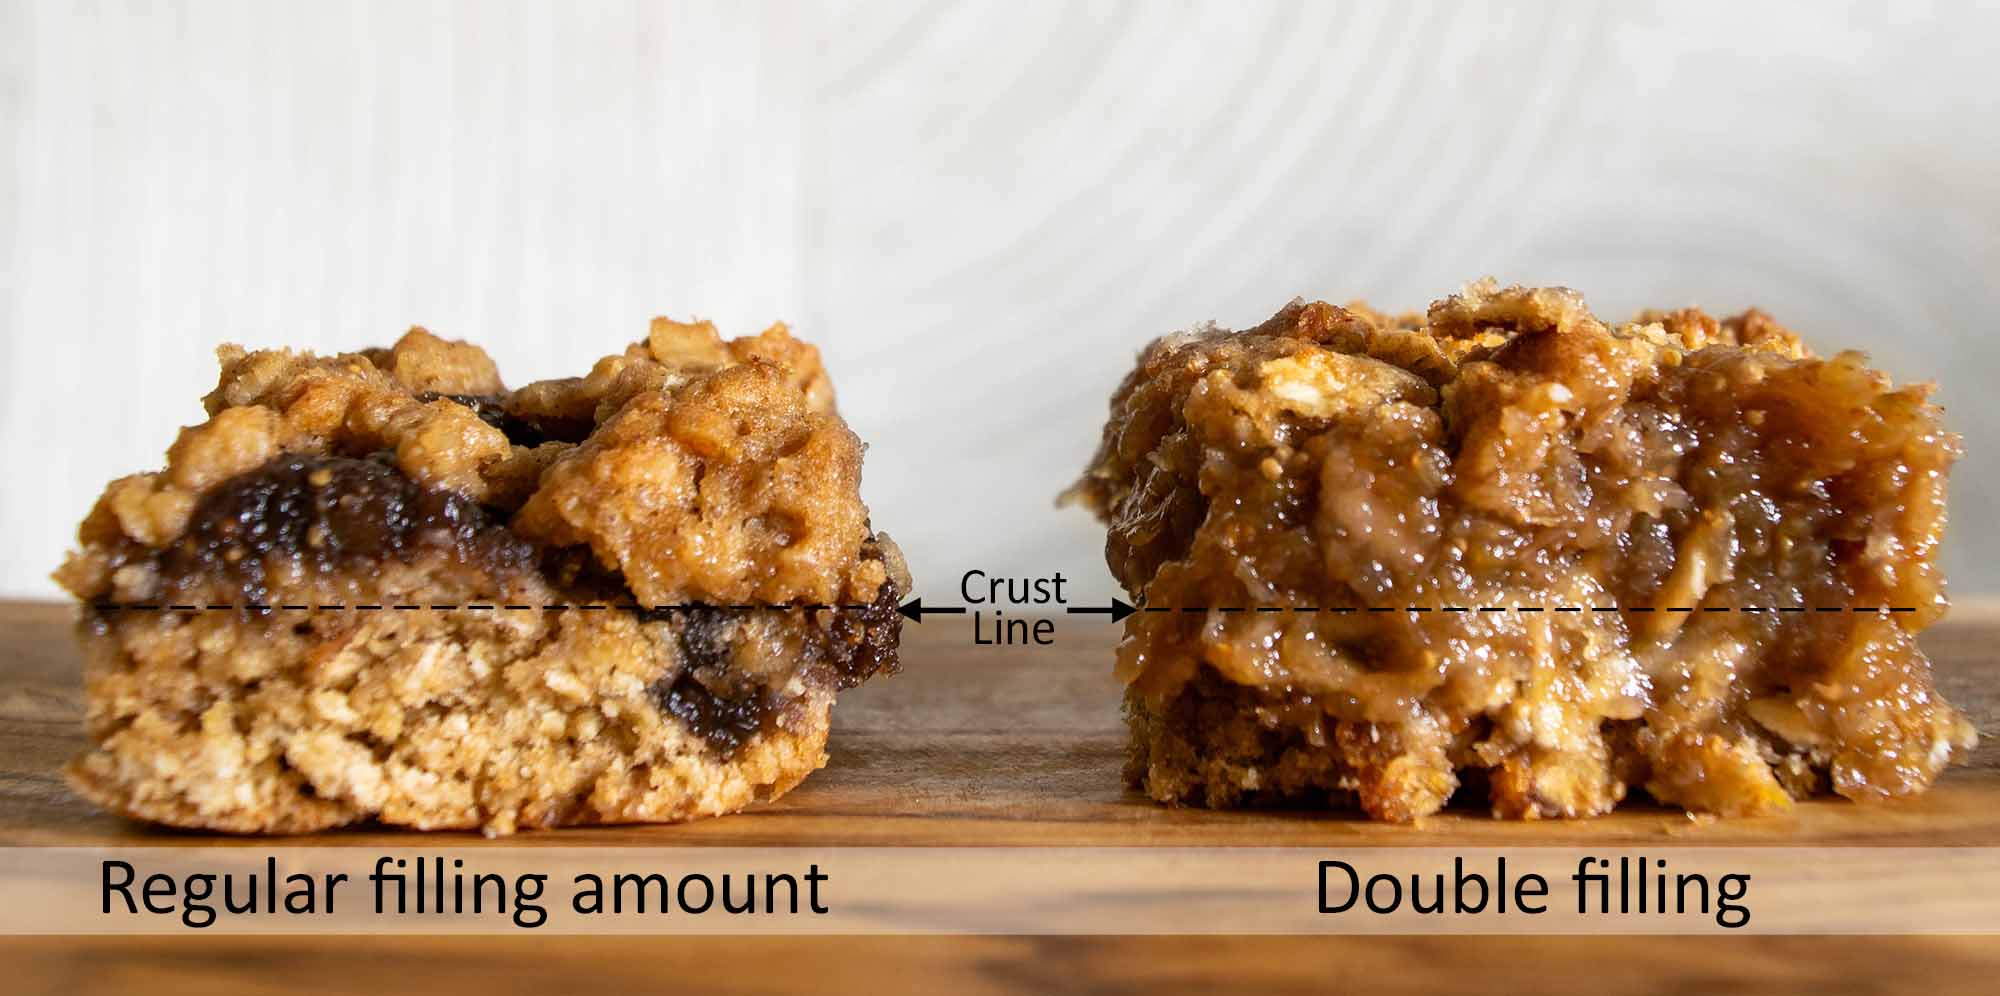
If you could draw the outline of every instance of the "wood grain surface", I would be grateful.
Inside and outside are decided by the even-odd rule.
[[[1727,996],[1731,994],[1990,996],[2000,972],[2000,952],[1992,937],[1877,938],[1853,937],[1659,938],[1052,938],[1048,937],[743,939],[739,938],[212,938],[178,939],[0,939],[9,990],[19,993],[143,993],[149,996],[261,996],[313,992],[378,996],[401,992],[615,996],[656,992],[788,994],[1040,994],[1063,993],[1215,996],[1220,993],[1291,994],[1543,994],[1574,992],[1605,996]]]
[[[649,980],[699,977],[713,988],[776,992],[808,988],[943,991],[1194,991],[1234,983],[1269,992],[1307,992],[1360,984],[1373,991],[1435,991],[1476,972],[1497,991],[1538,991],[1554,978],[1589,979],[1596,992],[1889,991],[1918,962],[1931,992],[1985,992],[2000,966],[2000,943],[1991,938],[1492,939],[1050,938],[796,939],[305,938],[49,939],[0,941],[0,959],[19,965],[30,991],[116,991],[144,979],[152,992],[280,992],[273,978],[308,979],[339,992],[379,992],[418,976],[477,991],[551,991],[643,988]],[[781,801],[736,816],[679,826],[598,828],[519,835],[509,844],[734,845],[830,844],[961,845],[1336,844],[1398,845],[1635,843],[1712,844],[1993,845],[2000,842],[2000,753],[1991,740],[1922,799],[1872,807],[1817,799],[1780,818],[1715,821],[1650,807],[1629,807],[1608,818],[1566,823],[1504,824],[1474,812],[1449,812],[1415,827],[1385,826],[1325,812],[1221,812],[1160,808],[1124,790],[1118,776],[1124,748],[1108,655],[1114,627],[1098,621],[1059,620],[1059,646],[1037,651],[972,647],[962,619],[906,627],[905,672],[842,697],[830,765]],[[0,602],[0,843],[236,846],[256,841],[157,830],[102,814],[67,792],[57,769],[80,748],[80,687],[65,605]],[[1947,694],[1990,734],[2000,722],[2000,612],[1963,612],[1925,635]],[[411,843],[411,833],[365,828],[309,838],[319,844]],[[449,834],[453,848],[486,845],[476,834]],[[717,974],[740,953],[756,970]]]

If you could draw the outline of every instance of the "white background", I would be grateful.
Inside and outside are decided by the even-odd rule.
[[[1646,305],[1765,306],[1826,350],[1860,346],[1900,379],[1934,378],[1969,451],[1956,476],[1950,564],[1959,594],[2000,592],[1995,374],[2000,350],[2000,19],[1994,4],[990,4],[0,3],[0,584],[0,595],[42,595],[78,520],[108,478],[152,466],[213,381],[216,342],[346,349],[388,342],[413,322],[488,346],[511,382],[568,374],[641,335],[651,314],[712,317],[735,335],[783,318],[826,351],[845,413],[871,445],[865,487],[877,523],[900,539],[933,601],[953,602],[962,570],[1067,575],[1084,598],[1111,594],[1095,525],[1050,503],[1092,449],[1108,392],[1146,338],[1205,319],[1252,324],[1296,294],[1414,309],[1478,275],[1579,287],[1610,318]]]

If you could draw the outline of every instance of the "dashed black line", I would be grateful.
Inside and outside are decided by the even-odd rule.
[[[696,611],[864,611],[871,607],[863,604],[743,604],[678,603],[649,606],[636,603],[389,603],[325,604],[249,602],[241,603],[197,603],[111,602],[99,601],[86,604],[101,612],[261,612],[498,611],[522,612],[609,611],[642,612]],[[1920,610],[1913,606],[1824,605],[1820,606],[1642,606],[1519,605],[1437,606],[1411,604],[1399,606],[1319,606],[1315,605],[1197,606],[1144,605],[1133,611],[1158,614],[1239,613],[1351,614],[1359,612],[1378,613],[1584,613],[1799,613],[1856,614],[1913,613]]]

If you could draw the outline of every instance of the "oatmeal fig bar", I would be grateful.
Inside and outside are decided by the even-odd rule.
[[[1975,742],[1973,727],[1939,696],[1916,635],[1946,611],[1935,552],[1944,527],[1946,474],[1959,449],[1923,385],[1896,387],[1852,351],[1821,359],[1760,311],[1721,321],[1696,310],[1648,313],[1625,325],[1605,325],[1568,289],[1501,288],[1483,281],[1417,315],[1393,319],[1360,306],[1294,303],[1252,330],[1199,329],[1154,341],[1114,395],[1100,450],[1071,494],[1107,522],[1110,569],[1147,609],[1129,617],[1118,655],[1131,737],[1130,781],[1158,801],[1222,807],[1270,802],[1357,806],[1376,819],[1407,821],[1436,811],[1461,789],[1506,818],[1574,817],[1608,812],[1634,788],[1691,811],[1754,815],[1827,790],[1858,801],[1919,793]]]
[[[73,786],[108,809],[161,824],[242,832],[302,832],[368,820],[421,828],[479,828],[490,834],[565,824],[672,821],[725,813],[783,794],[823,763],[833,693],[897,666],[900,594],[910,586],[899,552],[872,529],[858,491],[863,446],[838,415],[816,350],[779,328],[725,343],[708,324],[660,320],[644,341],[597,363],[587,376],[505,389],[485,352],[414,329],[391,348],[334,356],[223,347],[221,384],[205,399],[208,421],[180,432],[163,470],[113,481],[80,527],[80,546],[56,576],[81,601],[89,750],[67,769]]]

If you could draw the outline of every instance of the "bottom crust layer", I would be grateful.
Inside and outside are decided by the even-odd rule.
[[[1592,816],[1611,812],[1636,787],[1658,800],[1700,812],[1737,816],[1780,811],[1799,798],[1835,793],[1862,801],[1883,796],[1856,791],[1832,775],[1833,751],[1798,749],[1772,737],[1662,737],[1639,720],[1608,723],[1597,751],[1567,753],[1494,749],[1491,722],[1474,717],[1454,727],[1413,732],[1402,726],[1336,719],[1311,697],[1244,687],[1201,665],[1190,679],[1162,697],[1127,688],[1124,706],[1131,743],[1125,774],[1127,783],[1159,803],[1217,808],[1284,806],[1359,810],[1376,819],[1407,823],[1432,814],[1454,799],[1484,799],[1496,818],[1527,819]],[[1933,771],[1955,751],[1969,749],[1977,738],[1969,723],[1947,710],[1928,716],[1937,728],[1923,733]],[[1933,777],[1911,765],[1906,794],[1923,791]]]
[[[1360,807],[1364,778],[1372,767],[1377,785],[1384,781],[1393,756],[1368,757],[1341,749],[1337,738],[1326,735],[1337,725],[1309,706],[1286,709],[1283,704],[1250,688],[1230,683],[1206,670],[1164,701],[1127,689],[1125,711],[1131,742],[1125,773],[1126,782],[1158,802],[1220,809],[1255,806],[1301,806],[1351,809]]]
[[[300,833],[367,821],[425,829],[480,829],[491,835],[562,825],[679,821],[727,813],[781,795],[823,764],[833,692],[870,672],[893,668],[897,633],[894,593],[885,585],[885,609],[690,609],[662,612],[497,611],[101,613],[87,610],[82,623],[91,750],[69,765],[69,780],[85,797],[127,816],[180,827],[251,833]]]

